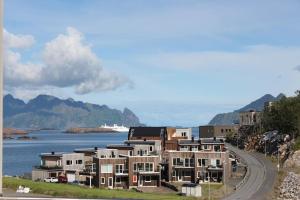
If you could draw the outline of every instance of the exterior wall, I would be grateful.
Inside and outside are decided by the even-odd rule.
[[[167,130],[167,140],[172,140],[173,136],[174,138],[176,134],[176,128],[174,128],[168,127]]]
[[[113,158],[114,156],[116,159],[119,155],[119,153],[117,149],[98,149],[96,153],[96,157],[101,158]]]
[[[129,186],[130,188],[134,187],[138,187],[140,186],[139,183],[140,180],[143,180],[142,183],[143,186],[159,186],[160,184],[160,167],[159,163],[160,161],[159,156],[131,156],[133,157],[129,157],[129,166],[128,170],[129,174]],[[153,171],[151,172],[147,172],[143,171],[139,172],[134,170],[134,164],[137,163],[153,163]],[[151,177],[151,181],[150,182],[146,182],[146,180],[142,179],[146,176],[150,176]],[[143,176],[143,178],[140,177]]]
[[[251,111],[247,112],[240,112],[239,115],[239,121],[241,126],[244,125],[252,125],[259,124],[261,121],[261,112]]]
[[[222,176],[225,170],[225,178],[231,176],[231,164],[229,161],[229,152],[209,152],[201,151],[197,152],[183,151],[168,151],[168,160],[169,161],[168,170],[169,181],[174,182],[180,181],[187,182],[197,182],[200,177],[198,177],[198,172],[205,175],[208,172],[212,173],[212,171],[217,171]],[[181,158],[183,162],[183,166],[173,165],[173,159],[177,158]],[[207,159],[205,166],[203,166],[200,159]],[[190,163],[192,158],[193,160],[192,164],[185,164],[187,158]],[[216,164],[217,160],[219,160],[219,165]],[[201,163],[199,166],[198,159]],[[223,166],[224,162],[225,163],[225,168]]]
[[[201,150],[205,152],[214,152],[218,151],[216,149],[217,148],[221,149],[219,151],[225,151],[225,144],[223,143],[202,143],[201,146]]]
[[[199,135],[200,138],[211,138],[215,137],[220,138],[225,138],[227,134],[231,132],[233,133],[237,133],[238,131],[239,126],[237,125],[215,125],[213,126],[209,125],[207,126],[200,126],[199,129],[200,132]]]
[[[94,162],[96,163],[96,169],[95,184],[97,187],[104,188],[108,188],[108,182],[109,178],[112,178],[113,182],[113,188],[128,188],[128,165],[127,158],[123,157],[125,158],[94,158]],[[112,172],[110,173],[106,173],[102,171],[101,170],[101,165],[105,165],[106,164],[111,164],[112,166]],[[116,173],[116,165],[119,164],[120,164],[124,166],[124,173]],[[118,181],[116,184],[117,177],[119,177],[121,178],[120,183]],[[104,183],[101,182],[101,179],[104,178]]]
[[[192,129],[190,128],[176,128],[175,137],[184,139],[191,140],[192,136]]]
[[[62,166],[61,162],[62,158],[59,156],[41,156],[41,166],[47,167],[51,167]]]
[[[214,137],[214,127],[209,125],[207,126],[200,126],[199,129],[199,138],[210,138]]]
[[[85,168],[84,159],[84,154],[82,153],[69,153],[67,154],[63,154],[62,159],[63,170],[68,171],[81,171]],[[69,161],[73,162],[71,164],[67,164],[68,160]]]
[[[62,170],[49,170],[37,169],[33,169],[32,172],[32,180],[34,181],[41,180],[41,181],[47,178],[52,177],[58,177],[62,172]]]
[[[170,140],[166,141],[165,145],[165,149],[166,151],[169,150],[177,150],[178,148],[178,141],[176,140]]]

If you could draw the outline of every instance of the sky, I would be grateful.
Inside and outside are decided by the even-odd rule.
[[[164,125],[195,126],[208,123],[215,114],[235,110],[266,94],[276,95],[283,93],[289,96],[299,89],[300,83],[300,1],[286,0],[245,1],[183,0],[133,0],[129,1],[115,0],[106,1],[96,0],[7,0],[4,4],[4,67],[5,93],[9,93],[26,101],[40,94],[46,94],[98,104],[105,104],[112,108],[122,109],[126,107],[130,109],[139,117],[141,122],[153,126]]]

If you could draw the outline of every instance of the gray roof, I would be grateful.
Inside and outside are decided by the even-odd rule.
[[[199,140],[193,140],[195,141],[191,140],[179,140],[178,144],[181,145],[199,145],[200,144]]]
[[[161,137],[163,133],[164,136],[165,135],[167,131],[167,127],[130,127],[129,133],[129,136],[134,137]]]
[[[223,139],[221,139],[215,138],[217,139],[212,138],[208,138],[206,139],[201,139],[201,143],[204,144],[224,144],[225,143]]]

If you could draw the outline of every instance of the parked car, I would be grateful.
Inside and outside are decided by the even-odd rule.
[[[59,176],[58,178],[58,182],[61,183],[67,183],[68,181],[67,177],[65,176]]]
[[[59,182],[57,178],[51,177],[44,179],[44,182],[55,183]]]

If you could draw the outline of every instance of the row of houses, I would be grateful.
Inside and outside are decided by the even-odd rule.
[[[94,148],[75,149],[74,152],[64,153],[53,152],[40,154],[41,164],[33,168],[32,175],[32,180],[43,180],[50,177],[56,177],[63,176],[67,178],[68,182],[72,182],[76,181],[93,185],[100,188],[120,188],[155,187],[160,186],[162,181],[169,182],[190,182],[194,183],[205,182],[224,182],[227,178],[231,176],[232,161],[229,157],[229,152],[226,150],[224,140],[219,138],[203,138],[197,139],[192,136],[192,128],[151,127],[131,127],[129,131],[127,140],[120,144],[110,144],[103,148],[94,147]]]

